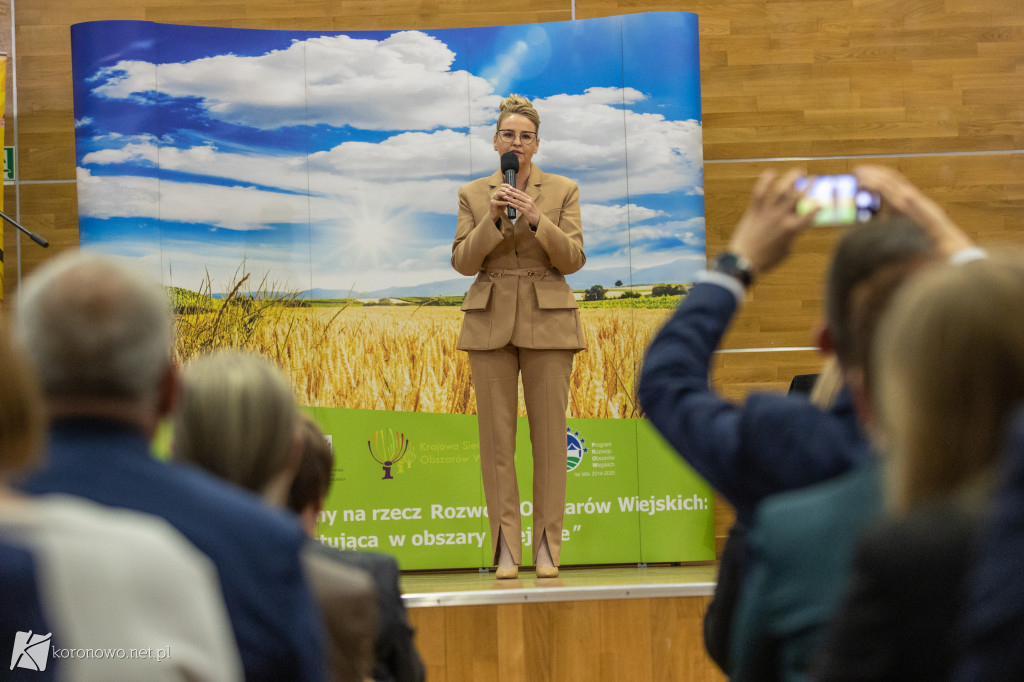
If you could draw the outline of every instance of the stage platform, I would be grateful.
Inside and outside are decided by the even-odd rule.
[[[702,636],[703,616],[714,589],[717,563],[689,565],[562,567],[558,579],[537,579],[532,569],[522,569],[518,579],[497,581],[492,571],[408,572],[401,579],[410,621],[417,631],[417,646],[428,668],[430,682],[494,681],[569,682],[574,680],[718,682],[726,679],[705,654]]]
[[[560,569],[559,578],[538,579],[531,568],[522,569],[517,580],[496,580],[493,572],[468,571],[458,572],[412,572],[401,576],[405,603],[408,608],[542,602],[675,597],[707,597],[713,594],[718,565],[654,566],[633,566],[607,567],[567,567]]]

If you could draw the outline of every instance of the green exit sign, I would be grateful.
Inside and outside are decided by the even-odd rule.
[[[3,175],[4,181],[12,181],[16,179],[15,174],[16,167],[15,158],[15,148],[12,146],[4,146],[3,165]]]

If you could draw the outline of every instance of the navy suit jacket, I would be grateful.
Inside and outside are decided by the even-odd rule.
[[[902,518],[881,520],[862,535],[853,557],[848,587],[818,654],[812,678],[818,682],[940,682],[949,678],[957,653],[957,627],[963,612],[964,590],[969,570],[974,560],[978,526],[977,513],[944,500],[919,509]],[[980,682],[990,682],[994,677],[974,677]]]
[[[748,526],[758,503],[768,495],[817,483],[838,475],[870,457],[870,450],[858,424],[849,393],[844,388],[831,410],[823,410],[810,403],[806,397],[753,392],[741,406],[724,399],[711,389],[708,378],[712,357],[737,308],[737,298],[724,287],[709,282],[696,284],[667,324],[659,331],[646,354],[637,395],[649,420],[686,461],[734,506],[739,521]]]
[[[125,424],[103,420],[79,419],[58,421],[51,426],[47,464],[21,486],[27,493],[67,493],[108,505],[162,516],[214,562],[243,663],[247,680],[322,680],[324,676],[324,632],[300,562],[300,550],[307,541],[297,521],[242,489],[219,480],[195,468],[161,462],[151,457],[148,443],[142,433]]]
[[[51,658],[48,648],[44,656],[37,647],[30,652],[42,664],[46,665],[45,670],[40,671],[33,668],[11,667],[17,664],[14,655],[13,647],[17,632],[30,632],[34,635],[46,636],[53,633],[44,616],[42,601],[37,581],[35,561],[30,551],[18,545],[0,541],[0,679],[14,681],[23,680],[56,680],[60,662]],[[59,645],[51,637],[51,646]]]
[[[1021,583],[1024,570],[1024,411],[1020,411],[1012,423],[1002,460],[1002,475],[990,515],[981,532],[976,563],[969,578],[963,630],[965,653],[955,676],[957,682],[972,682],[978,680],[989,682],[1010,682],[1024,679],[1024,590]]]

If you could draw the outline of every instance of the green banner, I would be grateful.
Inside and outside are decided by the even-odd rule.
[[[480,471],[476,416],[308,407],[331,439],[336,455],[335,477],[319,525],[320,541],[341,548],[380,551],[394,555],[404,570],[483,567],[491,565],[487,518]],[[571,419],[567,436],[568,479],[561,562],[566,565],[712,560],[715,554],[711,489],[667,445],[644,419]],[[529,557],[532,545],[532,465],[527,419],[518,419],[516,461],[521,500],[524,557]]]

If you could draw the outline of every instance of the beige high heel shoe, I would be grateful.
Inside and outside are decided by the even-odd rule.
[[[497,580],[518,579],[518,565],[514,565],[508,568],[504,568],[500,567],[496,569],[495,574]]]
[[[553,561],[547,541],[546,537],[542,540],[542,544],[539,549],[537,555],[538,560],[543,559],[548,565],[543,566],[537,565],[535,568],[537,578],[542,579],[558,577],[559,571],[558,566],[552,565]]]
[[[538,579],[555,578],[559,576],[559,568],[555,566],[536,567],[536,575]]]

